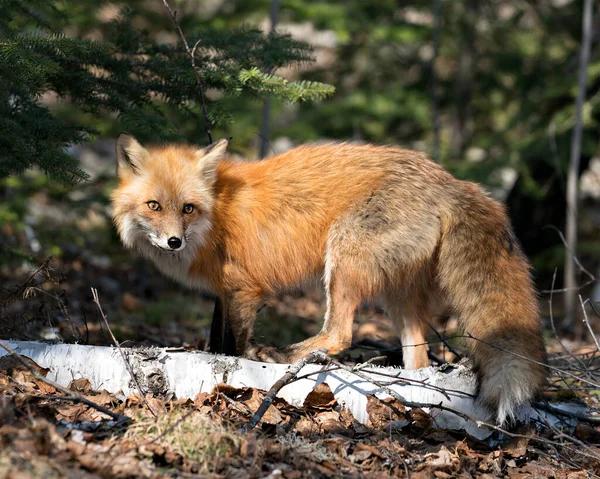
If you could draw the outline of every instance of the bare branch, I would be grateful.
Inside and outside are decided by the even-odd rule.
[[[502,433],[510,437],[527,439],[541,443],[564,447],[564,444],[541,437],[514,433],[493,424],[488,423],[461,411],[445,406],[441,403],[437,404],[433,403],[421,403],[407,400],[393,389],[388,386],[377,381],[370,377],[360,370],[343,364],[330,358],[324,353],[320,351],[315,351],[314,354],[327,364],[333,364],[342,369],[351,373],[364,380],[373,384],[392,397],[397,400],[405,406],[413,408],[422,408],[437,409],[449,412],[454,414],[461,418],[474,423],[479,427],[483,426]],[[580,451],[580,453],[596,459],[600,459],[600,454],[588,447],[584,445],[586,452]],[[581,447],[582,442],[565,434],[560,436],[570,440]]]
[[[273,385],[270,389],[256,412],[249,423],[241,430],[243,432],[252,430],[260,421],[269,407],[273,402],[278,392],[286,385],[294,380],[301,369],[308,364],[327,360],[327,355],[321,350],[317,350],[310,353],[292,364],[286,373],[277,381]]]
[[[583,266],[577,257],[573,252],[563,234],[559,229],[552,225],[548,225],[544,227],[555,230],[559,236],[561,240],[567,251],[573,253],[573,260],[580,270],[589,277],[588,281],[578,286],[574,287],[567,287],[560,289],[553,289],[554,293],[559,293],[571,291],[577,291],[595,282],[597,278],[592,273]],[[540,292],[545,294],[553,292],[552,290],[541,290]]]
[[[142,389],[132,368],[128,360],[119,343],[116,339],[111,329],[106,316],[103,311],[99,301],[97,290],[95,288],[91,288],[94,303],[95,303],[99,311],[101,317],[112,339],[113,343],[119,351],[135,385],[140,395],[146,406],[153,416],[157,419],[157,414],[152,408],[147,400],[146,395]]]
[[[595,343],[596,347],[596,351],[600,351],[600,344],[597,337],[591,327],[585,307],[586,302],[590,302],[589,298],[584,302],[581,295],[579,295],[579,298],[583,313],[584,317],[583,321],[587,327],[587,328]]]
[[[434,332],[442,343],[447,347],[450,352],[456,356],[456,358],[461,359],[464,357],[446,341],[447,337],[446,339],[433,325],[429,324],[430,329]]]
[[[582,360],[574,355],[566,346],[562,341],[559,336],[556,330],[554,321],[553,312],[553,298],[555,282],[556,281],[557,269],[555,268],[552,281],[549,300],[549,315],[552,329],[555,337],[558,342],[571,358],[578,362],[582,368],[586,369],[585,365]]]

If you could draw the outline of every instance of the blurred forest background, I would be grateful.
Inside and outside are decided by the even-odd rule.
[[[213,138],[231,137],[230,150],[253,161],[307,141],[350,140],[399,145],[425,151],[459,177],[479,182],[508,206],[516,232],[532,262],[539,290],[550,290],[556,270],[556,288],[561,288],[565,249],[556,229],[564,231],[566,178],[575,113],[583,2],[570,0],[516,1],[491,0],[433,1],[356,0],[320,1],[294,0],[173,0],[171,4],[191,47],[198,41],[195,60],[205,88]],[[114,186],[114,137],[125,129],[144,141],[185,141],[201,145],[208,143],[196,82],[189,60],[162,1],[40,0],[0,0],[0,275],[3,294],[0,306],[0,336],[105,342],[89,288],[95,287],[119,339],[148,340],[155,344],[204,346],[213,301],[164,280],[149,264],[123,250],[110,223],[108,195]],[[600,264],[600,54],[598,47],[600,15],[596,14],[583,115],[578,260],[593,274]],[[306,291],[286,296],[263,312],[257,340],[285,344],[316,332],[324,310],[320,293]],[[362,312],[356,335],[391,337],[379,310]],[[582,297],[592,296],[594,284],[581,272]],[[553,294],[554,314],[560,318],[562,294]],[[43,262],[50,254],[53,258],[52,268]],[[542,294],[542,304],[547,307],[548,293]]]

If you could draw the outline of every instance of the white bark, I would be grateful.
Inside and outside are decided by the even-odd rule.
[[[244,359],[198,352],[174,352],[161,348],[123,348],[143,389],[148,393],[179,398],[193,398],[200,392],[210,392],[219,382],[238,387],[250,387],[267,390],[286,372],[288,365],[256,362]],[[41,366],[50,369],[47,377],[66,387],[73,379],[87,378],[94,388],[127,395],[137,392],[122,358],[116,348],[108,347],[16,341],[9,341],[8,345],[21,355],[29,357]],[[399,368],[368,366],[361,372],[376,371],[408,380],[389,386],[407,400],[416,402],[442,404],[486,421],[489,413],[472,399],[476,386],[475,376],[467,365],[461,365],[438,368],[431,367],[418,370],[404,370]],[[278,395],[293,405],[301,406],[309,392],[318,384],[326,381],[339,403],[350,409],[357,422],[366,423],[368,419],[366,394],[372,394],[382,398],[390,397],[376,386],[345,371],[319,372],[323,366],[311,364],[304,367],[298,376],[313,372],[318,373],[309,378],[296,381],[282,388]],[[482,439],[491,435],[490,430],[458,417],[450,412],[436,410],[432,412],[436,427],[466,431],[475,437]],[[368,372],[377,382],[387,383],[392,379],[373,372]],[[526,419],[532,415],[530,407],[521,410],[521,418]],[[426,384],[409,383],[410,380],[422,381]],[[0,356],[5,355],[5,351],[0,349]]]

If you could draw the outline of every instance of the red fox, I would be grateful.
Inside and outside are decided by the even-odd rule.
[[[514,420],[518,407],[533,398],[546,381],[545,354],[537,302],[527,261],[515,239],[503,206],[486,195],[476,184],[459,180],[421,153],[395,147],[342,143],[301,146],[260,162],[234,161],[226,155],[227,141],[223,139],[205,148],[183,145],[167,145],[144,148],[134,137],[121,133],[116,144],[118,186],[112,195],[113,218],[123,243],[152,261],[161,272],[188,287],[211,290],[220,297],[235,340],[235,353],[258,360],[294,361],[315,349],[324,349],[334,355],[350,347],[355,312],[364,300],[380,302],[391,319],[403,344],[405,368],[421,368],[429,365],[424,335],[429,318],[445,309],[457,315],[465,332],[482,341],[470,340],[470,351],[479,382],[479,399],[494,409],[498,423]],[[282,349],[249,346],[258,307],[265,298],[322,275],[328,307],[320,334]]]

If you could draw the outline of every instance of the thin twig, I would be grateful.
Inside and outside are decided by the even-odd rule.
[[[330,358],[325,354],[319,351],[313,353],[324,362],[335,365],[378,387],[383,391],[407,407],[416,408],[438,409],[452,413],[461,418],[474,423],[479,427],[483,426],[502,433],[510,437],[527,439],[538,442],[560,446],[564,446],[564,444],[541,437],[513,433],[493,424],[488,423],[456,409],[446,406],[441,403],[421,403],[407,400],[394,390],[376,381],[369,377],[361,371],[353,370],[353,368],[342,364]],[[582,454],[596,459],[600,459],[600,455],[588,448],[591,452],[587,453],[581,452]]]
[[[478,338],[467,332],[466,336],[463,337],[475,340],[494,348],[525,360],[538,365],[560,372],[580,381],[593,386],[600,388],[600,383],[595,382],[587,380],[581,377],[568,372],[560,368],[552,366],[542,362],[527,357],[506,349],[500,347],[484,340]]]
[[[560,289],[555,289],[554,292],[559,293],[575,290],[575,291],[580,290],[596,281],[596,277],[583,266],[579,260],[576,255],[573,254],[572,257],[575,264],[579,267],[580,271],[584,273],[589,277],[588,281],[576,287],[567,287]],[[559,236],[560,239],[567,251],[572,252],[562,232],[556,227],[552,225],[547,225],[543,228],[549,228],[555,230]],[[540,293],[547,294],[551,292],[550,290],[541,290]]]
[[[557,428],[543,415],[539,414],[539,411],[535,410],[547,428],[553,431],[557,437],[566,439],[572,443],[577,445],[579,447],[575,451],[581,454],[598,460],[600,459],[600,455],[594,450],[578,439],[565,433],[561,431]],[[583,453],[583,450],[588,451]],[[563,447],[567,447],[564,444]]]
[[[592,416],[579,413],[572,411],[566,411],[556,407],[549,403],[536,403],[532,405],[536,408],[547,411],[553,414],[571,418],[597,425],[600,424],[600,416]]]
[[[600,351],[600,344],[597,337],[591,327],[586,310],[585,305],[586,303],[590,301],[589,298],[584,302],[581,295],[579,295],[579,298],[583,313],[584,317],[583,321],[587,327],[595,343],[596,347],[596,351]]]
[[[475,395],[462,391],[456,389],[444,388],[431,384],[427,383],[427,380],[420,380],[412,378],[407,378],[377,370],[371,369],[359,368],[353,367],[367,373],[393,379],[394,380],[386,382],[387,385],[403,384],[406,385],[417,385],[425,389],[429,389],[440,393],[450,400],[449,394],[460,395],[466,397],[475,398]],[[332,364],[329,364],[318,370],[310,372],[296,377],[294,381],[305,379],[325,373],[337,371],[342,369]]]
[[[209,139],[209,143],[213,143],[209,119],[204,92],[204,86],[195,62],[195,53],[197,48],[201,41],[200,38],[194,45],[191,50],[188,43],[176,17],[177,12],[172,10],[167,0],[162,0],[170,15],[174,24],[178,31],[183,44],[187,53],[190,58],[195,77],[196,82],[200,95],[202,109],[205,121],[205,131]]]
[[[440,333],[439,333],[435,327],[430,324],[429,325],[430,329],[434,332],[443,344],[443,345],[447,347],[450,352],[456,356],[459,360],[463,358],[463,355],[462,355],[458,352],[447,342],[445,337]]]
[[[72,398],[109,416],[120,424],[127,423],[131,420],[128,417],[115,413],[104,407],[97,404],[90,400],[75,393],[55,382],[41,375],[18,353],[9,346],[4,341],[0,340],[0,346],[25,366],[34,377],[37,380],[51,386],[66,396]]]
[[[376,361],[383,359],[387,359],[387,356],[377,356],[371,358],[364,362],[355,365],[354,367],[356,370],[360,370],[365,368],[366,367],[371,365]]]
[[[157,414],[152,408],[147,400],[145,392],[143,391],[133,370],[126,356],[119,343],[116,339],[111,329],[106,316],[103,311],[100,303],[97,290],[95,288],[91,288],[94,303],[95,303],[99,311],[101,317],[112,339],[114,345],[115,345],[122,357],[126,367],[140,395],[146,406],[153,416],[157,419]]]
[[[221,392],[218,392],[219,396],[227,402],[230,406],[238,412],[247,416],[253,417],[253,413],[252,412],[248,406],[242,402],[241,404],[243,404],[246,409],[244,409],[240,406],[238,402],[233,399],[229,397],[225,394]]]
[[[303,357],[291,365],[286,373],[277,381],[273,385],[270,389],[256,412],[250,421],[240,432],[246,432],[252,430],[260,421],[273,402],[277,394],[282,388],[293,380],[294,380],[300,370],[308,364],[323,361],[323,358],[327,358],[327,355],[321,350],[316,350]]]
[[[552,329],[555,337],[558,342],[561,346],[567,353],[573,359],[580,364],[580,366],[587,370],[586,366],[581,359],[576,357],[566,346],[562,341],[559,336],[555,327],[554,319],[553,314],[553,296],[555,289],[554,289],[556,278],[557,272],[557,268],[555,268],[552,281],[549,300],[549,315]]]

